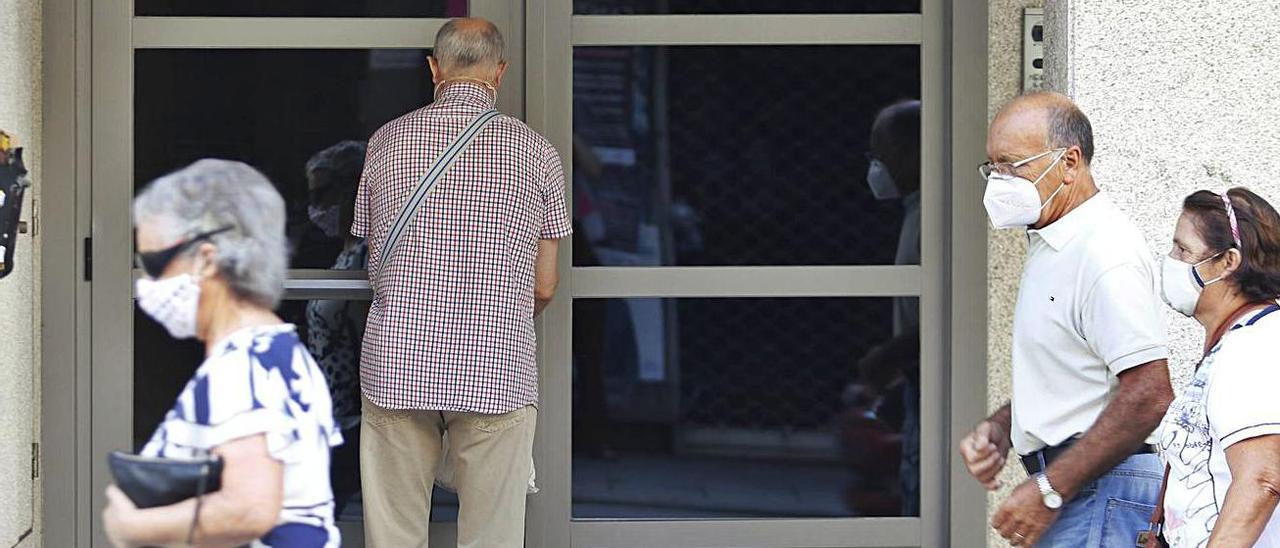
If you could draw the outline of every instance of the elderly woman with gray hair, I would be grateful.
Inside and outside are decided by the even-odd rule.
[[[153,182],[135,200],[133,209],[139,261],[146,275],[137,282],[138,305],[177,338],[197,338],[206,344],[206,358],[143,450],[145,457],[194,458],[216,455],[224,461],[220,490],[207,496],[157,508],[139,509],[116,486],[108,487],[103,526],[115,546],[190,544],[290,547],[337,547],[341,542],[333,519],[333,500],[328,475],[330,448],[342,442],[324,377],[294,330],[272,312],[281,298],[288,256],[284,227],[285,210],[282,198],[262,174],[241,162],[204,160]]]

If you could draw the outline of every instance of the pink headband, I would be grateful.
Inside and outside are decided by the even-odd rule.
[[[1229,196],[1227,192],[1223,192],[1221,196],[1224,203],[1229,220],[1233,239],[1237,249],[1243,250],[1236,216]]]

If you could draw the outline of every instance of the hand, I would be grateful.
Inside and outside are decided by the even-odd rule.
[[[110,485],[106,491],[107,505],[103,512],[103,522],[105,531],[112,545],[118,548],[127,548],[136,546],[130,539],[128,534],[129,526],[133,521],[138,510],[129,498],[114,485]]]
[[[1058,516],[1058,512],[1050,509],[1043,504],[1041,494],[1034,480],[1028,480],[1019,485],[1012,494],[1000,507],[993,518],[992,527],[1013,546],[1033,546]]]
[[[970,473],[989,490],[993,491],[1001,487],[997,477],[1005,465],[1010,446],[1007,434],[1001,425],[989,420],[978,423],[975,429],[961,440],[959,450]]]

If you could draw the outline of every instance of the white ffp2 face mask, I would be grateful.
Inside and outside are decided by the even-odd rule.
[[[867,182],[875,198],[882,201],[895,199],[901,197],[900,192],[895,182],[884,163],[876,158],[869,164],[867,175]]]
[[[170,335],[176,339],[188,339],[196,336],[197,313],[200,299],[200,285],[194,276],[189,273],[157,280],[143,278],[136,281],[136,294],[139,306],[147,314],[166,328]]]
[[[1223,253],[1219,253],[1194,264],[1189,264],[1178,260],[1166,255],[1163,260],[1162,265],[1161,287],[1163,300],[1172,308],[1187,317],[1193,316],[1203,289],[1207,286],[1221,280],[1223,275],[1208,281],[1202,281],[1196,269],[1201,265],[1216,258]]]
[[[1041,210],[1050,203],[1057,194],[1065,187],[1065,183],[1060,183],[1058,188],[1042,204],[1037,187],[1038,183],[1054,168],[1065,152],[1060,153],[1038,178],[1034,182],[1020,177],[992,173],[988,178],[984,199],[984,204],[994,228],[1005,229],[1026,227],[1035,224],[1039,219]]]

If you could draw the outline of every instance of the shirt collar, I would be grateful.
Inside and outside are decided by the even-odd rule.
[[[1056,251],[1060,251],[1078,235],[1085,232],[1095,226],[1097,219],[1112,207],[1111,201],[1103,192],[1099,192],[1053,223],[1041,229],[1028,229],[1028,238],[1038,237]]]
[[[435,102],[440,105],[453,104],[462,104],[487,109],[494,108],[495,102],[488,88],[481,84],[474,82],[461,80],[448,83],[441,89]]]

